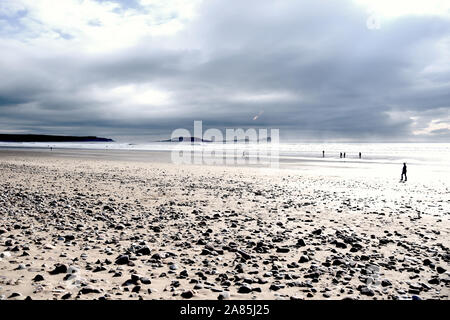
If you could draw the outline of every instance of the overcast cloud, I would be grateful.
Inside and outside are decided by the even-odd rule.
[[[180,127],[191,128],[194,120],[203,120],[204,127],[267,127],[280,128],[281,136],[311,139],[448,141],[450,136],[450,6],[447,1],[396,1],[395,7],[387,1],[255,0],[238,1],[222,0],[187,1],[139,0],[118,1],[70,0],[59,1],[41,0],[0,1],[0,133],[16,133],[88,134],[125,139],[135,136],[169,136],[172,130]]]

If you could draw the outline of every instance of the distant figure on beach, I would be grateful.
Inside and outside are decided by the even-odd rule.
[[[346,157],[346,153],[344,151],[343,155],[344,159]]]
[[[325,155],[325,151],[322,151],[323,157],[324,159]]]
[[[342,158],[342,151],[340,154],[340,158]]]
[[[359,154],[359,159],[361,159],[362,155],[360,151]]]
[[[407,180],[407,168],[406,163],[403,163],[402,174],[401,173],[401,178],[400,182],[406,182]],[[403,178],[404,176],[404,180]]]

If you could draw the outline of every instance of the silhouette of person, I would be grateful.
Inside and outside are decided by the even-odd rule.
[[[322,151],[323,157],[324,159],[325,155],[325,151]]]
[[[403,182],[402,181],[406,182],[407,180],[407,168],[406,163],[403,163],[402,173],[401,176],[401,180],[399,181]],[[404,181],[403,179],[404,176]]]
[[[360,151],[359,153],[359,157],[361,160],[362,155]]]
[[[342,151],[340,154],[340,158],[342,158]]]
[[[344,151],[343,155],[344,159],[346,157],[346,153]]]

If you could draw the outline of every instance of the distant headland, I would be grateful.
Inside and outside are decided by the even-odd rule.
[[[112,139],[93,136],[72,136],[50,135],[26,134],[0,134],[0,141],[3,142],[115,142]]]

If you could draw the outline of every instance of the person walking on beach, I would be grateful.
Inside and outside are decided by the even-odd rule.
[[[362,155],[360,151],[359,154],[359,159],[361,159]]]
[[[323,157],[324,159],[325,155],[325,151],[322,151]]]
[[[400,182],[406,182],[407,180],[407,168],[406,163],[403,163],[402,174],[401,173],[401,178]],[[403,179],[404,176],[404,181]]]
[[[342,151],[340,154],[340,158],[342,158]]]
[[[344,151],[343,156],[345,159],[346,157],[346,153]]]

